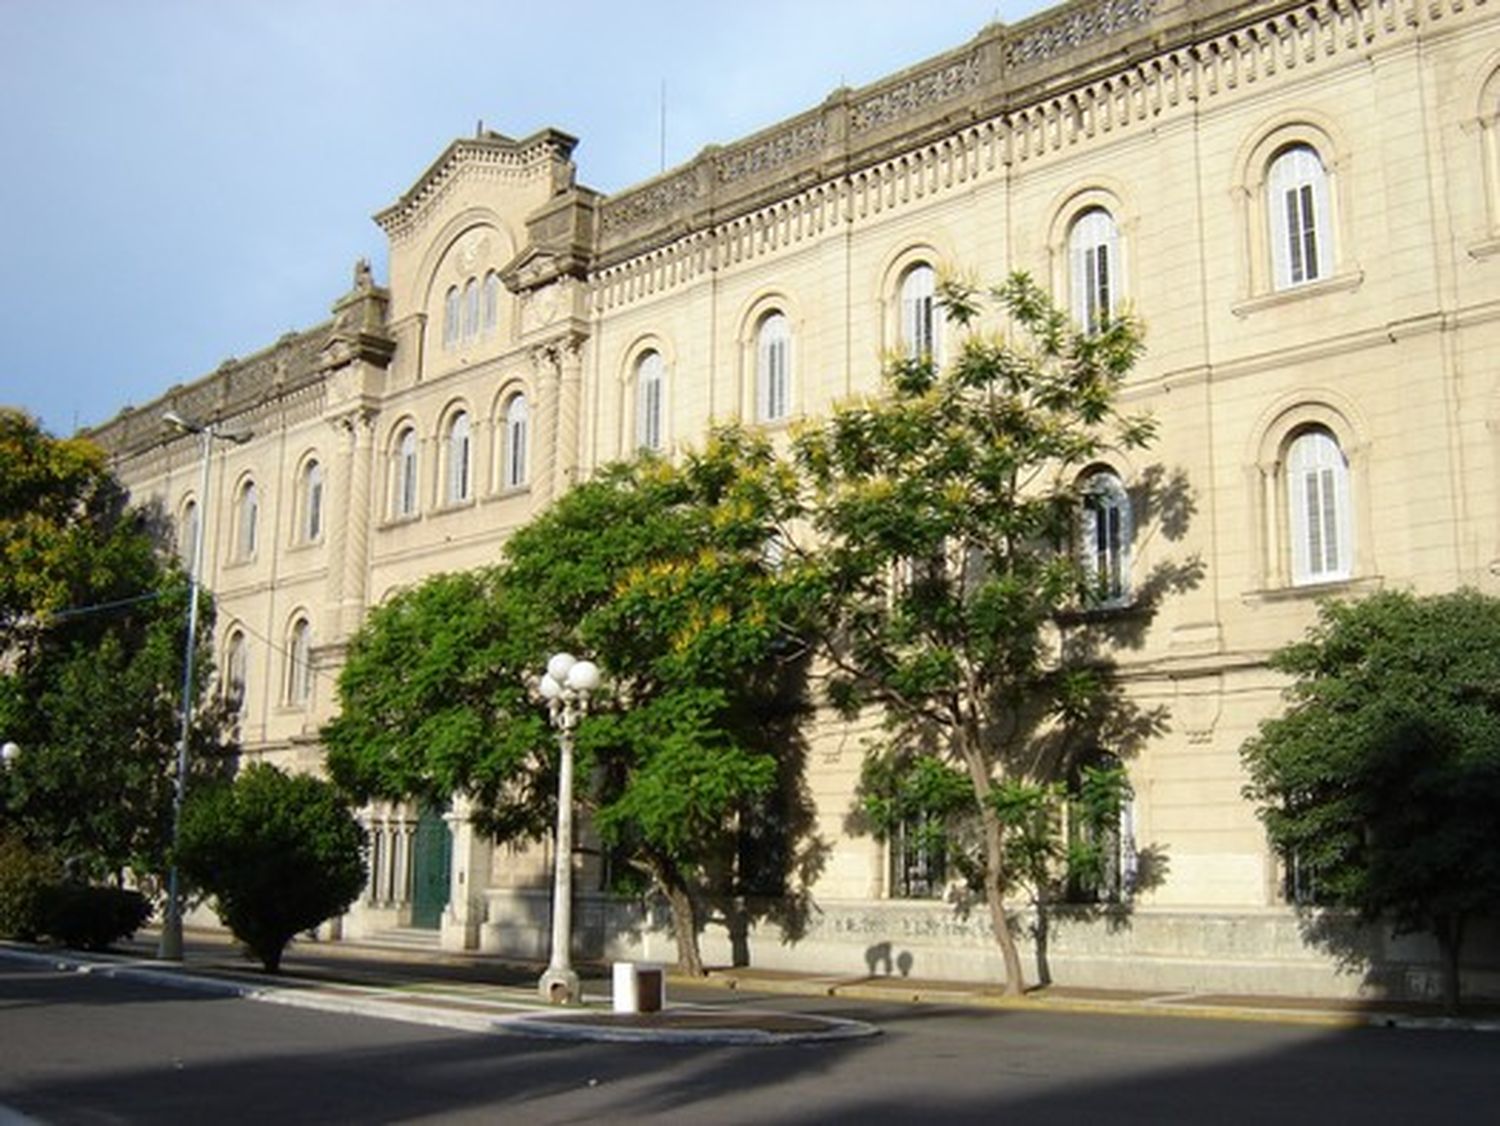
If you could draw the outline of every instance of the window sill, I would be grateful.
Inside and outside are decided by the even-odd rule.
[[[421,513],[412,513],[388,518],[379,525],[382,530],[391,529],[399,527],[413,525],[419,522],[421,518]]]
[[[1491,237],[1472,244],[1468,248],[1468,253],[1471,258],[1481,260],[1500,254],[1500,237]]]
[[[475,499],[471,496],[463,499],[446,501],[435,509],[431,515],[440,516],[473,508],[475,504]]]
[[[1262,311],[1336,292],[1352,292],[1362,285],[1364,275],[1361,269],[1351,271],[1318,281],[1302,284],[1257,295],[1234,304],[1231,309],[1235,316],[1243,318]]]
[[[318,548],[322,547],[324,542],[322,536],[315,539],[305,539],[295,541],[288,545],[287,550],[289,554],[296,553],[310,552]]]
[[[1127,619],[1146,616],[1149,612],[1145,605],[1132,599],[1115,602],[1084,606],[1076,606],[1060,610],[1055,615],[1059,624],[1080,624],[1084,623]]]
[[[1379,575],[1314,583],[1268,588],[1246,592],[1242,597],[1245,602],[1262,602],[1271,603],[1325,598],[1333,596],[1362,595],[1379,590],[1383,585],[1383,578]]]
[[[487,502],[501,502],[530,494],[532,488],[530,483],[503,487],[488,495]]]

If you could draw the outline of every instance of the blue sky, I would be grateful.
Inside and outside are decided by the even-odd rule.
[[[0,403],[26,408],[57,434],[106,421],[121,410],[324,318],[361,255],[385,278],[384,242],[369,216],[396,199],[454,137],[472,134],[477,123],[519,137],[549,125],[578,136],[579,182],[609,192],[650,177],[661,167],[660,98],[666,83],[666,161],[676,163],[816,104],[840,84],[857,86],[965,42],[996,18],[1012,24],[1047,5],[989,0],[575,0],[567,4],[493,0],[0,0],[0,382]]]

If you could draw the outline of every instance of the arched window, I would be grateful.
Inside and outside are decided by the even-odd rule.
[[[654,350],[643,353],[636,365],[635,397],[636,417],[636,445],[639,449],[660,450],[662,445],[663,394],[664,384],[664,362],[660,353]]]
[[[1098,751],[1069,771],[1065,812],[1068,864],[1066,894],[1068,901],[1078,903],[1124,902],[1130,898],[1135,889],[1138,871],[1138,856],[1135,837],[1135,799],[1118,756]],[[1115,811],[1109,809],[1115,803],[1103,800],[1109,794],[1119,803]]]
[[[393,516],[400,518],[416,515],[418,498],[418,471],[417,438],[414,428],[406,427],[399,434],[395,445],[393,472]]]
[[[790,327],[787,317],[781,311],[773,311],[762,318],[757,328],[756,373],[757,415],[760,422],[773,422],[786,418],[789,412],[790,376]]]
[[[471,341],[478,335],[480,318],[480,298],[478,281],[471,277],[465,284],[463,295],[463,312],[462,337],[465,342]]]
[[[1084,484],[1081,538],[1082,562],[1088,581],[1090,604],[1098,606],[1117,606],[1128,602],[1130,595],[1130,550],[1132,535],[1131,507],[1128,495],[1119,477],[1110,470],[1100,470],[1090,475]]]
[[[1118,306],[1121,276],[1118,227],[1112,215],[1102,207],[1092,207],[1082,212],[1069,228],[1068,255],[1071,312],[1077,325],[1087,332],[1096,331]]]
[[[447,463],[446,468],[446,498],[448,503],[453,504],[468,500],[471,494],[471,425],[468,413],[460,410],[453,415],[450,421],[445,441]]]
[[[198,506],[195,499],[189,498],[182,506],[178,524],[178,547],[182,563],[190,570],[195,566],[198,546],[199,526]]]
[[[242,561],[251,560],[255,555],[257,547],[259,509],[258,491],[253,480],[247,480],[241,485],[237,498],[237,522],[236,557]]]
[[[488,335],[494,332],[498,325],[500,280],[495,271],[490,271],[484,276],[482,299],[482,333]]]
[[[941,816],[924,811],[910,813],[893,828],[888,838],[889,894],[892,898],[929,899],[941,897],[947,887],[950,873],[949,827]]]
[[[311,660],[312,632],[310,624],[305,618],[298,618],[291,627],[287,647],[287,667],[286,700],[290,705],[304,705],[310,700],[312,691],[312,669]]]
[[[323,469],[319,460],[311,459],[304,466],[301,480],[300,499],[301,514],[300,529],[302,542],[313,543],[321,539],[323,528],[323,500],[324,478]]]
[[[913,266],[902,277],[900,297],[901,311],[901,343],[907,358],[937,358],[940,326],[935,297],[936,274],[932,267],[924,263]]]
[[[223,690],[225,703],[233,715],[242,715],[246,709],[248,654],[245,634],[236,628],[229,635],[225,651]]]
[[[516,394],[508,400],[504,413],[502,460],[502,487],[510,489],[523,487],[528,481],[528,454],[529,410],[524,394]]]
[[[1291,442],[1286,453],[1286,475],[1292,580],[1296,585],[1341,581],[1352,574],[1353,545],[1348,462],[1334,435],[1320,426],[1301,431]]]
[[[457,344],[460,332],[460,291],[455,285],[446,292],[444,305],[443,334],[442,338],[444,348],[452,348]]]
[[[1322,160],[1316,150],[1307,144],[1294,144],[1280,149],[1271,161],[1267,178],[1267,206],[1274,284],[1278,290],[1318,280],[1332,273],[1333,251],[1327,174]]]

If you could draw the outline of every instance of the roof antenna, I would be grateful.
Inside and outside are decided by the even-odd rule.
[[[477,120],[476,129],[476,138],[482,138],[484,133],[484,126],[483,119],[481,118]]]

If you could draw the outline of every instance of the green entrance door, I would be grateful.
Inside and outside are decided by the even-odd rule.
[[[422,811],[417,824],[413,847],[412,868],[413,889],[411,926],[424,929],[438,929],[443,911],[449,900],[452,850],[451,830],[439,811],[429,807]]]

